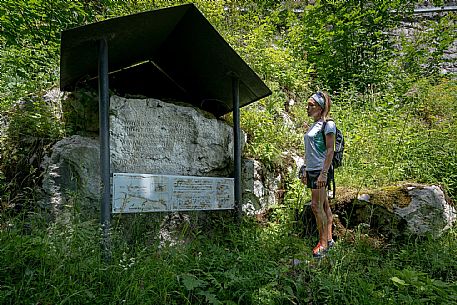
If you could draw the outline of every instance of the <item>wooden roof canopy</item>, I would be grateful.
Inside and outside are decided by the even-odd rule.
[[[190,103],[219,117],[233,110],[232,93],[232,77],[239,78],[239,98],[240,108],[271,94],[270,90],[256,74],[229,45],[192,3],[178,6],[145,12],[111,19],[63,31],[61,38],[60,88],[64,91],[71,91],[85,82],[96,86],[98,74],[98,40],[105,38],[109,49],[108,56],[109,88],[120,94],[138,94],[158,98],[172,99]]]

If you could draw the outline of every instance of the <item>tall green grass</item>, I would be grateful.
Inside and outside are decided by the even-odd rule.
[[[382,95],[371,92],[358,101],[360,106],[350,106],[344,105],[345,100],[336,100],[336,115],[344,115],[340,120],[340,124],[346,135],[347,143],[346,166],[342,170],[341,176],[344,184],[356,184],[365,187],[374,187],[398,182],[403,180],[427,183],[442,184],[449,192],[452,198],[457,198],[456,175],[457,126],[455,119],[457,95],[456,81],[444,81],[436,85],[432,85],[427,81],[420,81],[412,86],[410,90],[404,94],[392,95],[393,94]]]
[[[333,103],[331,116],[345,136],[344,166],[337,170],[337,180],[338,186],[358,188],[371,188],[395,184],[401,181],[407,181],[442,185],[453,199],[457,198],[457,126],[456,122],[457,104],[457,82],[453,80],[439,80],[433,83],[425,79],[416,82],[405,89],[400,90],[396,88],[389,90],[370,87],[362,93],[350,88],[332,94]],[[306,113],[306,100],[301,101],[293,106],[290,115],[294,123],[293,127],[287,127],[277,113],[268,109],[275,109],[282,101],[272,98],[264,102],[275,105],[246,111],[246,119],[249,123],[245,125],[251,140],[246,153],[267,162],[276,162],[271,168],[284,167],[283,151],[291,150],[299,155],[303,155],[303,134],[305,130],[301,127],[304,122],[310,123]],[[294,181],[289,180],[289,191],[298,186]]]
[[[269,217],[269,222],[261,226],[248,218],[238,225],[222,217],[213,217],[204,227],[194,228],[189,243],[171,247],[158,247],[158,240],[146,242],[144,229],[127,242],[124,236],[126,228],[119,223],[112,230],[112,260],[104,263],[100,250],[100,232],[96,221],[80,222],[74,219],[65,225],[55,224],[45,229],[33,223],[31,230],[24,231],[24,222],[16,219],[2,225],[0,233],[0,303],[5,304],[400,304],[452,304],[457,302],[457,268],[455,264],[457,249],[457,232],[453,229],[437,240],[415,239],[406,244],[376,247],[357,231],[353,240],[341,239],[327,257],[321,260],[312,259],[310,251],[316,240],[309,237],[301,238],[291,224],[287,209],[277,209]],[[300,260],[300,264],[293,266],[293,259]],[[151,231],[150,237],[158,232]]]

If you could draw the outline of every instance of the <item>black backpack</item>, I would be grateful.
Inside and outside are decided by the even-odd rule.
[[[335,146],[331,169],[332,173],[331,174],[331,178],[333,186],[333,198],[335,198],[336,188],[335,189],[334,169],[335,169],[343,165],[344,142],[344,138],[342,133],[340,129],[336,128],[335,141]],[[322,131],[325,147],[326,145],[326,141],[325,132],[326,122],[323,123]],[[328,119],[329,121],[333,121],[334,120]],[[330,190],[330,185],[329,188]]]

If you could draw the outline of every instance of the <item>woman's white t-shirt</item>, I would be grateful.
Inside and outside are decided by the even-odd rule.
[[[324,136],[322,132],[322,128],[324,123],[323,120],[317,120],[314,124],[310,126],[304,137],[305,149],[305,153],[306,171],[322,170],[325,159],[326,153],[326,148],[324,140]],[[325,135],[332,133],[336,135],[336,124],[330,120],[325,123]]]

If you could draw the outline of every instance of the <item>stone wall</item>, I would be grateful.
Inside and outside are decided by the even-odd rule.
[[[439,22],[441,18],[445,17],[449,14],[455,14],[455,11],[443,11],[441,12],[433,12],[417,13],[410,19],[402,21],[401,26],[393,31],[392,30],[391,36],[396,37],[403,36],[413,41],[420,38],[421,35],[432,30],[430,27],[430,22]],[[457,76],[457,40],[454,40],[443,52],[442,62],[440,64],[440,73],[443,74]],[[438,7],[434,7],[429,1],[425,1],[416,6],[416,9],[427,9],[440,8]],[[457,5],[457,1],[444,1],[444,7],[454,7]],[[433,51],[434,45],[426,46],[430,51]]]

